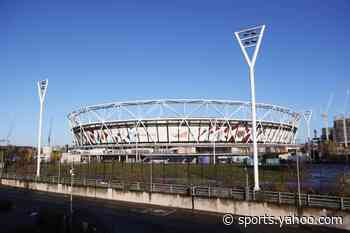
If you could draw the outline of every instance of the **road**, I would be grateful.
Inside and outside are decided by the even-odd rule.
[[[222,215],[219,214],[163,207],[97,199],[93,198],[85,198],[75,196],[73,199],[73,210],[88,222],[97,226],[98,232],[124,232],[133,233],[150,232],[154,233],[161,232],[167,233],[184,232],[214,233],[218,232],[222,233],[226,232],[235,233],[244,232],[251,233],[255,232],[260,233],[289,232],[287,233],[303,233],[316,232],[320,233],[333,231],[334,233],[349,232],[341,230],[332,230],[326,227],[312,226],[285,226],[281,228],[277,225],[251,225],[246,228],[244,226],[236,224],[229,226],[225,226],[222,222]],[[18,227],[33,224],[33,218],[30,214],[44,208],[48,211],[63,211],[68,212],[69,208],[69,196],[65,195],[33,191],[0,186],[0,200],[10,200],[15,203],[15,207],[9,212],[0,212],[0,222],[1,232],[5,233],[10,232],[15,232]]]

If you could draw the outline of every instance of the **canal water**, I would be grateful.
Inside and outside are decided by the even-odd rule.
[[[347,177],[349,183],[350,172],[350,164],[305,164],[303,167],[307,175],[302,179],[302,187],[320,192],[326,192],[328,193],[339,189],[343,185],[350,185],[344,181]]]

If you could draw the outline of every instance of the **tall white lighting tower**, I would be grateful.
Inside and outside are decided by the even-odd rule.
[[[309,157],[310,155],[310,148],[311,150],[310,143],[311,136],[310,127],[310,123],[312,116],[312,111],[310,110],[303,112],[303,117],[305,121],[306,124],[307,136],[308,151],[307,152]]]
[[[38,92],[40,103],[40,112],[39,119],[38,138],[38,142],[37,165],[37,169],[36,176],[39,177],[40,175],[40,171],[41,153],[41,142],[42,124],[42,117],[44,102],[46,94],[46,92],[48,84],[48,79],[46,79],[37,82]]]
[[[326,140],[329,141],[329,127],[328,123],[329,109],[332,103],[333,99],[333,93],[331,93],[329,97],[328,102],[326,109],[321,115],[326,132]]]
[[[343,125],[344,140],[344,144],[345,148],[349,146],[348,145],[347,130],[346,123],[347,107],[349,99],[350,90],[348,88],[346,95],[345,103],[344,108]]]
[[[237,40],[244,56],[245,60],[249,67],[249,74],[251,90],[251,100],[252,122],[253,149],[254,174],[254,190],[258,191],[260,188],[259,184],[258,163],[258,152],[257,141],[256,122],[255,89],[254,68],[256,61],[257,55],[259,51],[265,28],[265,25],[261,25],[242,30],[234,33]]]

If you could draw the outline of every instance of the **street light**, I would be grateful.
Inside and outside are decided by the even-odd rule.
[[[135,139],[136,141],[136,145],[135,158],[136,162],[139,162],[140,161],[139,157],[138,148],[139,134],[137,130],[137,126],[136,128],[136,132],[135,137],[136,135]]]
[[[257,143],[256,120],[255,94],[254,68],[256,61],[257,55],[259,51],[265,28],[265,25],[261,25],[259,26],[253,27],[239,31],[234,33],[237,40],[244,56],[245,60],[249,67],[249,74],[251,89],[251,100],[252,122],[253,149],[254,174],[254,190],[257,191],[260,189],[259,183],[258,164],[258,150]]]
[[[151,153],[150,158],[150,193],[152,193],[153,179],[153,156]]]
[[[298,205],[300,208],[301,204],[301,191],[300,176],[300,160],[298,152],[296,155],[297,156],[296,160],[297,166],[297,181],[298,197]]]
[[[213,163],[215,166],[216,162],[216,147],[215,143],[217,139],[217,125],[216,127],[217,120],[215,120],[214,128],[213,137]]]
[[[41,153],[41,142],[42,124],[42,117],[44,102],[46,94],[46,92],[48,84],[48,79],[46,79],[37,82],[38,92],[40,103],[40,111],[39,120],[38,139],[38,144],[37,163],[37,169],[36,176],[39,177],[40,175],[40,171]]]
[[[70,226],[72,230],[72,226],[73,212],[73,185],[75,173],[73,165],[74,161],[74,157],[71,165],[70,173],[71,177],[71,182],[70,199]]]

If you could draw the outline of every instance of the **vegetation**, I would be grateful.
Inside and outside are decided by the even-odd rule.
[[[233,187],[242,188],[246,186],[247,176],[249,185],[252,185],[254,180],[252,167],[245,168],[244,166],[235,164],[164,164],[127,163],[114,161],[115,162],[97,162],[74,164],[75,173],[77,178],[96,178],[108,181],[113,180],[118,180],[128,182],[149,182],[152,168],[152,176],[153,182],[164,183],[189,184]],[[259,169],[262,188],[269,190],[284,191],[296,191],[295,183],[297,174],[295,165],[290,165],[286,164],[282,166],[261,166]],[[72,164],[60,164],[56,162],[50,163],[42,163],[41,170],[41,174],[45,176],[62,176],[60,177],[70,176],[69,170],[71,169]],[[35,175],[36,167],[36,163],[29,163],[23,164],[17,163],[8,167],[6,172],[21,175]],[[301,174],[301,179],[305,179],[308,174],[308,168],[302,165]]]
[[[62,152],[58,150],[53,150],[51,154],[51,161],[55,162],[60,161],[62,154]]]
[[[241,188],[245,189],[248,175],[248,185],[253,186],[254,179],[253,172],[253,168],[235,164],[169,164],[127,163],[115,161],[96,162],[73,164],[75,170],[76,178],[85,179],[89,178],[93,179],[97,178],[106,182],[121,181],[130,183],[135,182],[149,183],[152,169],[152,181],[156,183],[190,184],[195,185],[204,185]],[[300,181],[302,192],[307,193],[327,193],[331,195],[343,195],[350,196],[350,173],[344,165],[343,172],[340,171],[338,177],[332,178],[331,180],[323,179],[322,176],[328,176],[322,171],[322,167],[316,164],[300,163]],[[267,190],[293,192],[297,192],[297,171],[295,163],[291,164],[287,163],[279,166],[259,166],[259,177],[262,190]],[[61,164],[58,161],[49,163],[42,163],[41,168],[41,172],[42,176],[52,176],[69,177],[72,164],[64,163]],[[4,172],[25,176],[27,175],[34,176],[36,171],[36,162],[28,162],[14,163],[7,166]],[[322,177],[314,181],[311,174]]]
[[[328,140],[330,141],[325,141],[320,144],[320,150],[322,154],[322,160],[328,162],[349,162],[349,152],[348,148],[344,148],[344,146],[335,143],[335,142]]]

